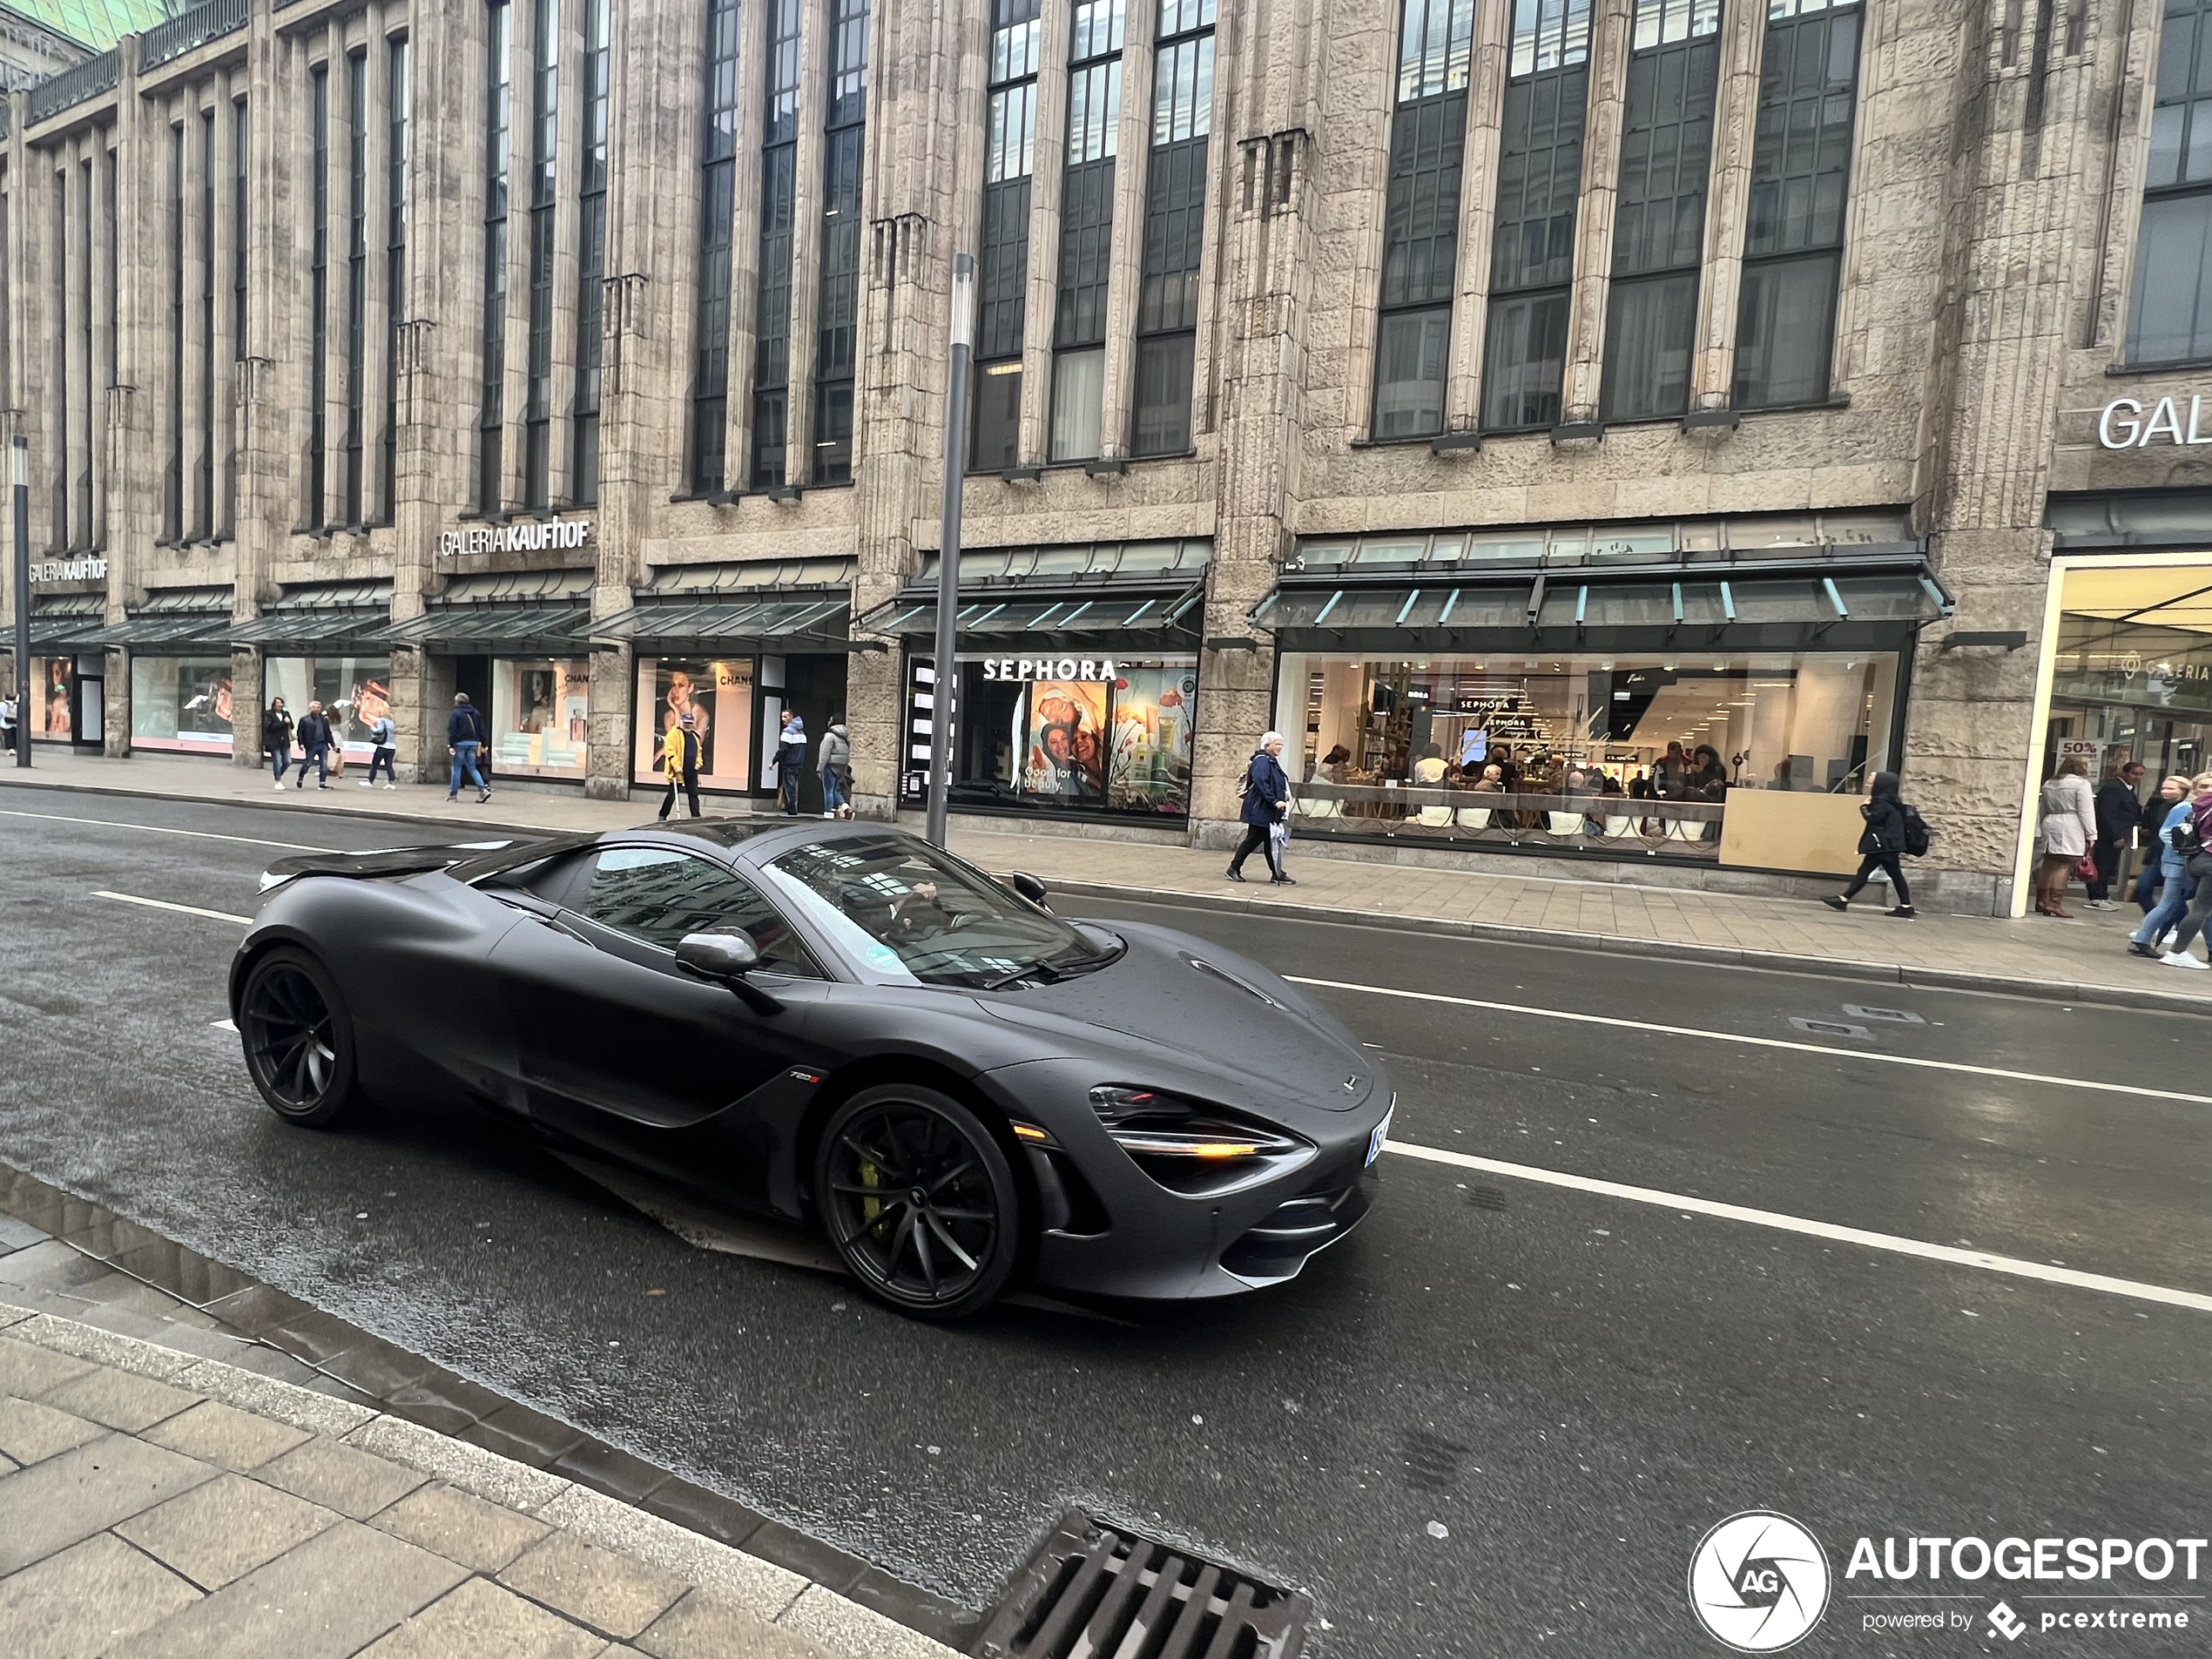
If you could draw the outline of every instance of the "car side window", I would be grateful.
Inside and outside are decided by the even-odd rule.
[[[752,938],[764,968],[795,976],[818,978],[823,976],[785,920],[750,882],[725,866],[689,853],[662,847],[604,847],[587,855],[582,880],[570,893],[568,906],[585,918],[631,937],[672,952],[686,934],[741,929]]]

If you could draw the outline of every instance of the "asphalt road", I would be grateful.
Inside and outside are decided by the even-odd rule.
[[[981,1606],[1066,1502],[1155,1526],[1312,1593],[1328,1655],[1704,1655],[1723,1651],[1692,1623],[1683,1588],[1692,1547],[1721,1518],[1748,1507],[1784,1511],[1824,1539],[1838,1575],[1858,1535],[2180,1537],[2212,1531],[2212,1312],[1400,1155],[1386,1157],[1376,1213],[1292,1285],[1233,1303],[1089,1316],[1016,1307],[954,1331],[903,1322],[824,1274],[696,1249],[485,1118],[433,1116],[394,1102],[357,1128],[320,1136],[286,1128],[259,1105],[220,1018],[234,923],[92,897],[100,889],[246,915],[270,843],[361,847],[406,842],[401,826],[319,816],[0,789],[0,1157],[945,1593]],[[2183,1291],[2212,1294],[2212,1104],[1893,1062],[1896,1057],[2211,1096],[2202,1019],[1168,909],[1085,903],[1069,909],[1170,921],[1298,975],[1460,1001],[1325,992],[1390,1065],[1401,1093],[1394,1140]],[[1969,1633],[1869,1635],[1866,1580],[1844,1581],[1806,1654],[2009,1650],[1978,1622],[2000,1592],[2033,1621],[2053,1585],[1968,1585]],[[2037,1653],[2203,1652],[2202,1601],[2188,1633],[2033,1634]],[[1864,1027],[1865,1038],[1800,1030],[1791,1017]],[[1919,1015],[1920,1024],[1846,1015],[1846,1003]]]

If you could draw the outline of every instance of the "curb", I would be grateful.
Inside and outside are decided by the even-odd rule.
[[[2006,975],[1611,935],[1587,939],[1512,924],[1337,909],[1291,901],[1184,892],[1169,888],[1125,888],[1057,879],[1048,884],[1055,893],[1122,901],[1165,903],[1283,920],[1354,926],[1560,949],[1641,956],[1718,966],[2022,997],[2046,1001],[2204,1015],[2212,1014],[2212,999],[2133,987],[2027,979]],[[333,810],[302,802],[235,800],[172,792],[48,781],[0,772],[0,786],[260,810],[312,813]],[[346,816],[417,825],[448,826],[453,820],[347,807]],[[491,820],[475,820],[489,831],[521,836],[571,833]]]
[[[0,1301],[0,1334],[179,1387],[254,1415],[328,1438],[440,1480],[494,1505],[536,1519],[617,1554],[637,1561],[736,1604],[766,1623],[845,1653],[895,1659],[956,1659],[954,1650],[793,1572],[575,1483],[397,1418],[230,1365],[55,1315]]]
[[[1128,902],[1169,902],[1190,907],[1251,914],[1263,918],[1465,938],[1528,947],[1688,961],[1699,964],[2017,996],[2067,1004],[2087,1004],[2203,1015],[2212,1015],[2212,999],[2129,987],[2044,981],[1888,963],[1610,935],[1586,939],[1511,924],[1337,909],[1293,901],[1190,893],[1172,889],[1126,889],[1094,883],[1055,880],[1048,884],[1052,894]]]

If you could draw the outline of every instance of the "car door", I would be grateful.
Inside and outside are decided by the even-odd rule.
[[[492,954],[515,1033],[531,1115],[547,1125],[661,1163],[667,1146],[805,1060],[806,1017],[824,988],[820,971],[780,916],[748,880],[718,860],[664,846],[612,845],[585,853],[551,885],[536,883],[537,903],[521,903],[529,922],[509,931]],[[674,948],[686,933],[735,929],[752,934],[764,962],[757,981],[780,1006],[758,1009],[726,986],[701,980],[678,967]]]

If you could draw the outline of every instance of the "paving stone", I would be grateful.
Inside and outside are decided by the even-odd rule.
[[[197,1461],[121,1435],[108,1434],[0,1478],[0,1577],[42,1559],[215,1476],[216,1470]]]
[[[502,1455],[542,1469],[587,1439],[582,1430],[511,1401],[479,1421],[461,1431],[456,1437]]]
[[[342,1436],[368,1422],[376,1414],[368,1408],[345,1402],[278,1378],[259,1374],[247,1368],[204,1361],[190,1368],[179,1381],[199,1393],[271,1419],[333,1438]]]
[[[140,1337],[94,1327],[80,1318],[59,1318],[42,1314],[12,1329],[11,1336],[61,1353],[159,1380],[172,1380],[196,1363],[195,1359]],[[134,1317],[116,1309],[117,1318]],[[158,1323],[149,1327],[158,1331]]]
[[[394,1389],[385,1398],[385,1410],[445,1434],[452,1434],[510,1403],[504,1396],[435,1368],[420,1380]]]
[[[0,1281],[34,1289],[68,1290],[112,1275],[113,1270],[105,1262],[87,1255],[58,1238],[53,1238],[0,1258]]]
[[[842,1593],[868,1566],[865,1560],[773,1520],[765,1521],[745,1542],[745,1552],[788,1568],[811,1581]]]
[[[250,1277],[162,1238],[112,1258],[113,1265],[169,1292],[196,1306],[202,1306],[256,1283]]]
[[[361,1659],[448,1659],[465,1655],[469,1659],[596,1659],[606,1650],[605,1637],[565,1620],[483,1579],[471,1579],[366,1649]]]
[[[549,1472],[568,1477],[594,1489],[633,1503],[671,1480],[670,1471],[602,1442],[589,1440],[563,1454],[549,1467]]]
[[[481,1573],[496,1574],[553,1529],[548,1525],[486,1501],[440,1481],[422,1487],[377,1514],[370,1524],[429,1551],[463,1563]]]
[[[113,1531],[205,1589],[217,1589],[340,1521],[336,1513],[240,1474],[229,1473],[115,1527]]]
[[[0,1393],[20,1399],[34,1399],[92,1368],[89,1362],[8,1337],[0,1337]]]
[[[320,1310],[312,1309],[273,1323],[257,1333],[260,1339],[318,1366],[333,1357],[357,1348],[371,1339],[361,1330]]]
[[[466,1569],[385,1534],[342,1521],[273,1561],[110,1650],[105,1659],[346,1659],[454,1588],[467,1576]]]
[[[50,1236],[44,1231],[10,1215],[0,1213],[0,1251],[14,1253],[45,1241]]]
[[[573,1487],[538,1511],[538,1517],[599,1546],[644,1562],[772,1619],[780,1616],[808,1583],[804,1576],[696,1533],[675,1522],[585,1488]]]
[[[871,1659],[954,1659],[952,1649],[878,1613],[817,1586],[810,1586],[778,1622],[783,1629],[807,1636],[836,1654],[865,1654]]]
[[[397,1389],[420,1380],[435,1368],[430,1361],[374,1337],[320,1362],[323,1371],[378,1400]]]
[[[673,1480],[646,1495],[641,1505],[645,1510],[728,1546],[740,1547],[765,1520],[759,1513],[736,1501],[679,1480]]]
[[[329,1439],[317,1437],[270,1461],[257,1471],[257,1478],[359,1521],[380,1511],[422,1484],[428,1475]]]
[[[32,1464],[69,1450],[100,1435],[105,1431],[98,1425],[44,1404],[0,1397],[0,1449],[20,1465]]]
[[[695,1589],[634,1639],[633,1647],[656,1659],[824,1659],[825,1649],[808,1637],[771,1623],[754,1612]]]
[[[204,1305],[205,1310],[225,1325],[255,1337],[274,1325],[313,1312],[310,1305],[266,1284],[253,1284]]]
[[[5,1631],[9,1659],[90,1659],[199,1599],[200,1591],[118,1539],[102,1532],[0,1581],[0,1631]]]
[[[620,1638],[633,1637],[648,1627],[689,1588],[682,1581],[649,1566],[609,1553],[564,1532],[557,1532],[523,1554],[498,1575],[501,1583]]]
[[[47,1393],[43,1402],[126,1433],[137,1433],[197,1404],[200,1397],[156,1380],[102,1366]]]
[[[531,1514],[572,1488],[570,1480],[390,1415],[381,1415],[344,1436],[346,1443],[424,1473],[503,1507]]]
[[[207,1400],[146,1431],[142,1437],[182,1453],[239,1472],[250,1471],[312,1438],[307,1431],[285,1424],[273,1422],[215,1400]]]

